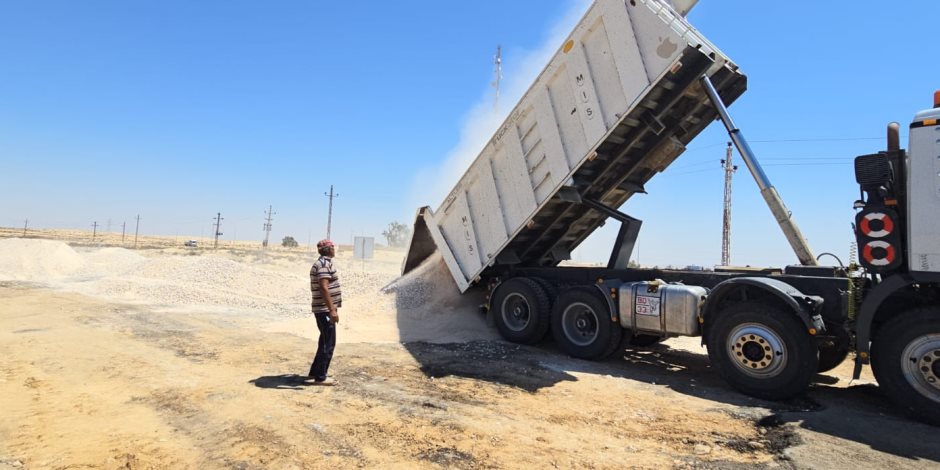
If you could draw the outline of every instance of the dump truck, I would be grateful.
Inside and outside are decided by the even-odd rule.
[[[910,126],[908,151],[900,148],[899,125],[889,124],[886,150],[856,157],[853,170],[860,189],[854,226],[859,260],[846,266],[821,266],[726,108],[746,91],[746,76],[734,62],[693,28],[683,16],[696,1],[638,0],[597,0],[589,9],[438,208],[419,207],[402,271],[406,274],[438,251],[462,293],[471,288],[486,290],[484,307],[504,339],[533,345],[550,333],[560,349],[577,358],[601,359],[627,345],[644,346],[675,336],[701,336],[713,368],[734,388],[749,395],[773,401],[803,394],[817,373],[833,369],[854,352],[854,378],[869,364],[880,387],[900,408],[929,423],[940,425],[940,92],[934,96],[934,107],[916,114]],[[619,209],[684,152],[687,144],[716,119],[723,123],[800,263],[782,268],[723,268],[712,271],[631,268],[628,263],[642,222]],[[611,218],[621,224],[606,267],[559,266],[582,241]]]

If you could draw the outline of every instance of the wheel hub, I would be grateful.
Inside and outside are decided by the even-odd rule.
[[[940,335],[932,334],[919,337],[908,344],[902,355],[902,371],[905,377],[919,393],[935,401],[940,402]]]
[[[562,321],[562,328],[564,333],[568,340],[577,345],[582,346],[586,346],[593,343],[599,332],[597,315],[591,307],[586,304],[578,302],[574,303],[567,307],[563,314]]]
[[[505,325],[511,330],[517,332],[524,330],[528,324],[530,319],[530,307],[524,296],[518,293],[510,293],[503,301],[501,307],[501,312]]]
[[[787,352],[783,341],[777,333],[765,325],[754,323],[746,323],[735,328],[728,337],[727,346],[732,362],[739,370],[752,377],[763,378],[772,377],[780,373],[786,364],[787,358]]]

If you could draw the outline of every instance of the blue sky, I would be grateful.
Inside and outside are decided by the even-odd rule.
[[[273,238],[291,235],[303,242],[325,236],[327,200],[323,193],[335,185],[333,238],[347,244],[353,235],[377,236],[393,219],[410,223],[418,204],[436,206],[458,172],[453,162],[486,144],[489,120],[481,117],[492,104],[492,58],[497,44],[503,45],[503,114],[523,91],[587,5],[585,1],[440,2],[408,0],[398,2],[100,1],[37,1],[0,3],[0,152],[0,226],[20,226],[85,228],[111,220],[114,231],[140,213],[142,233],[208,237],[212,216],[222,211],[224,239],[261,240],[264,211],[274,205]],[[930,39],[940,16],[940,2],[921,0],[894,7],[881,2],[773,2],[701,0],[688,19],[749,75],[749,90],[730,109],[816,252],[848,253],[852,202],[857,195],[850,158],[883,149],[886,122],[901,121],[905,143],[907,123],[916,111],[930,106],[933,90],[940,88],[940,61]],[[713,124],[669,170],[648,184],[649,194],[630,200],[621,210],[644,220],[639,256],[642,264],[713,265],[720,260],[723,129]],[[743,165],[735,176],[732,253],[735,264],[780,265],[795,260]],[[606,260],[615,224],[610,224],[574,253],[580,261]]]

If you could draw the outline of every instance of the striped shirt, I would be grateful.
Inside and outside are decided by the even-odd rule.
[[[320,287],[320,279],[329,279],[329,284],[328,291],[333,304],[337,308],[341,307],[342,299],[339,277],[330,257],[322,256],[312,265],[310,272],[310,283],[312,294],[312,313],[324,313],[329,312],[329,307],[322,295]]]

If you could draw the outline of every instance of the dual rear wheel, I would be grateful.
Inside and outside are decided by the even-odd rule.
[[[552,285],[544,281],[532,278],[513,278],[501,283],[494,293],[491,303],[496,325],[501,335],[509,341],[525,344],[535,344],[542,340],[550,328],[559,347],[571,356],[587,359],[596,359],[604,357],[615,351],[621,340],[623,332],[619,324],[612,320],[609,305],[593,287],[579,287],[567,289],[556,295]]]

